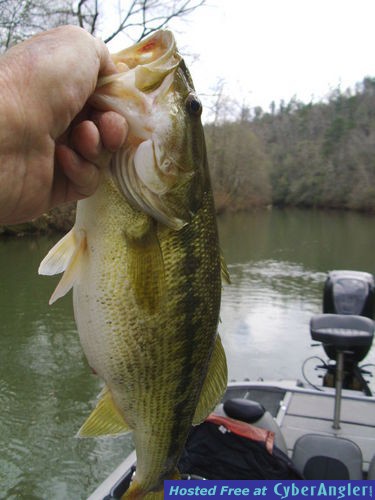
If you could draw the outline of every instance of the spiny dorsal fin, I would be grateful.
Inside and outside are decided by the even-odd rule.
[[[156,225],[153,225],[147,233],[139,238],[127,238],[127,246],[128,252],[127,261],[129,282],[134,292],[137,303],[141,308],[148,313],[152,314],[158,311],[162,303],[162,299],[165,292],[165,282],[164,265],[162,253],[156,231]]]
[[[125,422],[115,405],[111,394],[108,388],[106,386],[101,394],[97,405],[93,411],[78,432],[77,437],[94,437],[123,434],[131,430]]]
[[[219,334],[217,335],[213,352],[209,364],[207,375],[202,388],[198,405],[197,406],[193,420],[193,425],[196,425],[202,422],[212,411],[218,403],[226,390],[227,382],[227,368],[226,357]]]

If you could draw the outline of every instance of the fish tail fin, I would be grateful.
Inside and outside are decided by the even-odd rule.
[[[130,486],[123,496],[121,496],[121,500],[139,500],[143,499],[150,500],[164,500],[164,489],[157,491],[148,492],[143,489],[139,483],[135,480],[133,480]]]
[[[126,492],[121,496],[121,500],[132,500],[145,498],[144,497],[146,493],[140,486],[139,483],[135,480],[133,480]]]
[[[136,500],[140,499],[151,500],[164,500],[164,487],[157,491],[145,491],[135,478],[132,482],[129,488],[121,498],[121,500]],[[177,480],[181,479],[180,473],[176,469],[170,477],[165,479]]]

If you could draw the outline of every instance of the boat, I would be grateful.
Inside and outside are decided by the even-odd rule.
[[[369,365],[358,366],[365,358],[372,345],[374,333],[374,302],[375,294],[374,279],[371,274],[357,271],[336,270],[328,273],[324,286],[323,301],[323,313],[312,317],[310,323],[310,333],[312,341],[321,345],[328,359],[318,358],[318,363],[314,368],[318,382],[307,375],[307,366],[317,361],[317,356],[313,356],[304,362],[302,372],[304,376],[303,380],[245,381],[230,382],[222,401],[214,411],[214,415],[230,420],[239,421],[272,434],[275,448],[288,458],[304,479],[375,479],[375,398],[366,379],[372,373],[368,371]],[[107,500],[120,498],[129,486],[136,467],[136,455],[134,450],[90,496],[88,500]],[[184,471],[184,479],[218,479],[207,475],[198,474],[194,472]],[[227,449],[225,455],[231,460],[231,451]]]

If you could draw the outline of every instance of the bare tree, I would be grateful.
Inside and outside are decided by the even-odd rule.
[[[58,0],[52,3],[45,0],[0,0],[0,49],[4,50],[24,39],[38,32],[63,24],[74,23],[74,13],[68,0]]]
[[[92,34],[95,34],[97,26],[97,22],[99,17],[99,11],[98,0],[79,0],[77,4],[73,10],[73,14],[77,20],[77,24],[81,27],[84,28]]]
[[[206,0],[77,0],[27,0],[0,0],[0,51],[6,49],[24,39],[38,32],[63,24],[74,24],[82,27],[93,34],[98,33],[100,25],[102,38],[108,43],[121,33],[125,32],[132,40],[139,40],[153,32],[165,27],[175,18],[184,18],[203,5]]]
[[[110,34],[105,37],[105,43],[113,40],[119,33],[130,29],[133,34],[133,38],[139,40],[155,31],[166,27],[171,20],[175,18],[182,18],[187,16],[205,3],[205,0],[174,0],[170,1],[150,0],[142,0],[120,1],[120,19],[118,25]]]

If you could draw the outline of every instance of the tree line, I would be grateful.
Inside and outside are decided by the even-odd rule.
[[[272,102],[268,113],[259,108],[242,108],[237,118],[220,121],[216,112],[214,120],[205,127],[211,173],[218,209],[235,211],[262,205],[290,206],[349,209],[375,211],[375,78],[367,77],[352,90],[342,91],[338,88],[333,91],[325,102],[303,104],[294,98],[288,103],[281,101],[278,107]]]

